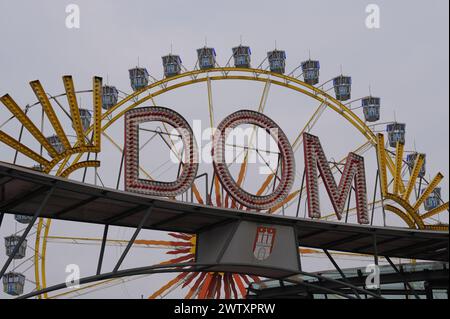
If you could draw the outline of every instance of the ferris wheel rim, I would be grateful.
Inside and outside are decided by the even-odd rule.
[[[102,114],[102,122],[106,120],[106,123],[102,124],[101,129],[102,134],[113,124],[118,120],[123,117],[126,111],[130,110],[155,97],[182,87],[209,81],[234,80],[238,80],[262,82],[267,82],[296,91],[299,93],[306,95],[322,103],[340,115],[353,126],[374,146],[377,144],[377,137],[369,126],[357,115],[349,108],[341,102],[324,91],[314,86],[308,84],[293,77],[260,69],[244,68],[223,67],[214,69],[187,71],[176,76],[164,78],[145,87],[127,96],[106,112]],[[60,168],[56,174],[60,174],[67,163],[73,155],[76,155],[73,164],[76,164],[82,156],[81,152],[67,152],[66,156],[62,155],[56,159],[62,162]],[[138,99],[112,118],[111,114],[126,103],[133,101],[133,99]],[[230,72],[251,73],[255,76],[237,76],[229,75]],[[186,77],[191,78],[171,86],[164,86],[168,83]],[[145,96],[141,98],[139,96],[157,87],[162,87],[161,89]],[[210,73],[217,73],[218,71],[225,74],[221,76],[209,76]],[[92,132],[94,126],[92,125],[86,130],[86,134]],[[52,169],[58,164],[55,159],[52,163]],[[258,74],[266,75],[268,78],[260,78]],[[273,77],[283,80],[283,81],[272,80]],[[197,76],[207,74],[203,79]],[[298,84],[301,87],[296,87],[290,83]],[[75,144],[74,150],[77,149],[78,144]]]

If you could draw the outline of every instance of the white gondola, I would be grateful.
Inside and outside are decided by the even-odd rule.
[[[3,281],[3,291],[7,294],[13,296],[19,296],[23,294],[25,283],[25,276],[22,274],[14,272],[5,273],[2,279]]]
[[[267,53],[267,55],[271,72],[282,74],[286,73],[285,72],[286,62],[286,55],[285,51],[279,50],[275,50]]]
[[[21,215],[17,215],[17,213],[14,217],[17,222],[23,224],[28,224],[33,221],[33,216]]]
[[[53,135],[49,137],[47,137],[47,139],[48,141],[56,151],[59,154],[63,153],[65,150],[65,149],[61,141],[57,135]]]
[[[348,76],[344,76],[342,75],[333,79],[333,84],[335,92],[336,98],[337,100],[342,101],[346,101],[350,99],[351,97],[352,78]]]
[[[368,122],[375,122],[379,120],[380,118],[380,114],[381,98],[369,96],[362,99],[362,106],[365,119]]]
[[[430,211],[440,206],[441,204],[441,188],[435,188],[433,192],[429,195],[424,202],[424,206],[426,211]],[[424,192],[425,190],[421,191]]]
[[[390,147],[396,147],[396,146],[398,142],[404,144],[405,144],[406,126],[406,124],[402,123],[392,123],[387,125],[388,138]]]
[[[320,61],[308,60],[303,62],[302,61],[301,67],[302,65],[302,69],[304,80],[304,82],[311,85],[314,85],[319,83],[320,70]]]
[[[81,108],[79,110],[81,122],[83,130],[84,131],[85,131],[90,127],[92,118],[92,114],[90,110]]]
[[[203,47],[203,48],[197,50],[198,59],[199,67],[202,70],[214,68],[216,64],[216,52],[214,48]]]
[[[164,56],[162,58],[164,70],[164,73],[166,77],[171,77],[180,74],[181,70],[181,66],[182,62],[180,57],[177,55],[168,54],[170,55]]]
[[[117,104],[118,100],[118,91],[116,87],[112,86],[103,86],[102,91],[102,108],[107,111]]]
[[[406,160],[410,173],[411,173],[415,165],[417,158],[418,160],[419,153],[415,152],[414,152],[407,155]],[[426,155],[424,154],[423,153],[424,157],[424,164],[423,164],[419,173],[419,177],[424,177],[426,173]]]
[[[146,68],[135,67],[137,68],[130,69],[129,72],[131,86],[134,91],[138,91],[142,89],[148,85],[149,81],[149,74]]]
[[[42,172],[43,170],[43,169],[42,165],[38,164],[31,167],[32,171],[33,170]]]
[[[250,47],[241,45],[232,49],[233,53],[234,63],[236,68],[250,68],[251,66],[251,51]]]
[[[8,237],[5,237],[5,241],[6,255],[9,257],[11,257],[13,253],[15,248],[18,244],[21,238],[21,237],[16,235],[12,235]],[[14,259],[23,259],[26,255],[27,240],[25,239],[23,243],[21,245],[19,249],[13,258]]]

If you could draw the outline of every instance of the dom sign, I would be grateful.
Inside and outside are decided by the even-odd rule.
[[[224,189],[238,202],[248,208],[256,210],[267,210],[283,202],[289,194],[293,186],[295,178],[295,161],[293,151],[288,139],[280,127],[271,119],[265,115],[254,111],[246,110],[241,110],[226,117],[218,126],[214,133],[212,147],[212,156],[215,173]],[[125,189],[132,192],[161,197],[175,197],[187,191],[192,185],[197,175],[199,159],[198,149],[192,129],[188,122],[178,113],[170,109],[162,107],[146,107],[131,110],[125,114]],[[251,194],[244,190],[236,183],[231,175],[225,160],[225,153],[226,141],[231,131],[241,125],[255,125],[265,130],[276,142],[279,148],[281,164],[281,176],[278,185],[271,194],[260,196]],[[318,186],[319,172],[322,179],[338,219],[342,218],[345,204],[353,183],[356,195],[357,217],[360,224],[368,224],[368,210],[364,158],[354,153],[348,153],[343,173],[338,184],[335,180],[318,137],[304,132],[304,152],[308,213],[311,218],[321,218],[321,213]],[[167,123],[175,128],[181,138],[184,148],[184,157],[182,161],[182,169],[178,179],[172,182],[165,182],[153,180],[139,179],[139,126],[144,123],[154,121]]]

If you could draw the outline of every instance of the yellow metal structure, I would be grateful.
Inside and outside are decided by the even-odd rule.
[[[70,143],[58,118],[50,102],[48,97],[43,88],[39,80],[35,80],[37,81],[30,82],[30,85],[35,94],[43,108],[59,139],[63,145],[66,150],[70,149],[71,147]]]
[[[85,146],[85,137],[81,120],[78,103],[76,95],[72,77],[70,76],[64,76],[63,81],[69,106],[70,106],[70,111],[72,120],[72,124],[77,136],[79,146]]]
[[[12,97],[7,94],[0,98],[1,101],[8,109],[22,124],[33,136],[49,153],[53,158],[58,155],[56,151],[39,129],[35,125],[25,113],[17,104],[12,98]]]
[[[448,225],[439,224],[429,225],[425,223],[425,219],[428,219],[448,209],[448,202],[436,208],[429,212],[422,215],[419,212],[421,206],[427,198],[437,187],[443,178],[442,174],[438,173],[436,177],[429,183],[423,192],[416,201],[410,202],[411,194],[415,188],[417,179],[424,164],[425,158],[425,154],[419,154],[409,178],[408,183],[404,192],[401,191],[401,184],[404,187],[401,174],[403,166],[404,145],[398,143],[396,147],[395,166],[393,169],[393,182],[392,193],[389,189],[387,170],[389,156],[386,151],[384,145],[384,134],[378,134],[377,139],[378,139],[377,150],[380,180],[382,195],[385,201],[390,201],[399,206],[394,206],[388,203],[384,205],[385,210],[393,213],[400,217],[411,228],[434,230],[448,230]]]

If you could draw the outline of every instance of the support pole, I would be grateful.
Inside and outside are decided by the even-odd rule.
[[[325,249],[323,250],[329,259],[332,263],[333,265],[340,274],[344,281],[348,283],[347,277],[346,277],[344,273],[338,265],[334,259],[328,251],[329,250]],[[351,290],[354,292],[358,299],[361,299],[361,297],[359,293],[354,289]]]
[[[404,283],[414,295],[416,299],[420,299],[419,295],[417,293],[410,283],[407,281],[403,273],[403,271],[399,270],[389,257],[385,256],[386,259],[393,269],[401,276]]]
[[[151,213],[153,208],[152,204],[147,210],[141,222],[130,240],[126,247],[126,248],[120,258],[113,271],[113,273],[116,273],[119,269],[124,260],[135,241],[140,232]]]
[[[379,170],[377,169],[376,177],[375,182],[375,186],[373,199],[372,204],[372,205],[371,224],[369,225],[373,226],[374,219],[375,205],[377,189],[378,185],[379,175]]]
[[[296,215],[297,219],[299,216],[300,207],[301,203],[301,200],[303,192],[304,185],[306,173],[306,169],[304,169],[302,180],[300,191],[298,203]]]
[[[101,270],[103,262],[104,255],[106,244],[108,234],[109,226],[110,225],[105,225],[104,230],[101,247],[99,259],[97,269],[97,273],[95,274],[99,275],[101,274]]]

